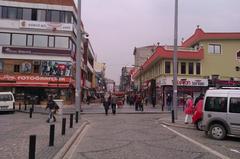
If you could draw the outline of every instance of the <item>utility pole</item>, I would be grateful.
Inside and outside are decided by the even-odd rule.
[[[173,120],[177,119],[177,48],[178,50],[177,46],[178,32],[178,0],[175,0],[175,8],[174,25],[174,45],[173,62],[173,99],[172,116],[172,120],[173,124],[175,121]]]
[[[80,111],[81,107],[81,40],[82,36],[81,29],[81,0],[78,0],[78,8],[77,25],[77,42],[76,47],[77,45],[76,58],[76,77],[75,82],[76,80],[75,89],[75,105],[76,113],[77,115]]]

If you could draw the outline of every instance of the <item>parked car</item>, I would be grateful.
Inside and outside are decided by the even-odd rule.
[[[14,110],[13,106],[15,102],[15,100],[13,94],[10,92],[0,92],[0,112],[12,112],[13,114]]]
[[[203,112],[202,129],[205,131],[206,135],[207,135],[215,139],[220,139],[218,140],[224,139],[227,135],[232,136],[240,136],[240,89],[234,88],[226,88],[222,89],[213,89],[207,90],[204,100]]]

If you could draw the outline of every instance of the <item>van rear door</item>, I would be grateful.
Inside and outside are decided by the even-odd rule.
[[[240,135],[240,95],[239,95],[235,94],[237,95],[232,95],[228,98],[230,98],[229,105],[229,112],[227,116],[228,116],[228,121],[230,126],[231,132],[231,134],[236,135]]]

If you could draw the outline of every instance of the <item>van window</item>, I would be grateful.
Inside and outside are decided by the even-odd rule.
[[[240,98],[239,98],[233,97],[235,98],[230,98],[230,105],[229,112],[232,113],[240,113]]]
[[[205,105],[205,111],[221,112],[227,112],[227,97],[207,97]]]
[[[12,101],[13,100],[11,95],[7,94],[1,94],[0,97],[0,101]]]

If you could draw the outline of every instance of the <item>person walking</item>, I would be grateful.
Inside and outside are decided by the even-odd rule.
[[[171,111],[172,103],[172,97],[170,93],[167,94],[167,100],[166,98],[167,103],[168,111]]]
[[[110,107],[109,95],[106,93],[103,100],[103,104],[105,111],[105,115],[108,115],[109,105]]]
[[[187,124],[188,124],[188,120],[190,116],[191,117],[194,111],[194,107],[192,97],[189,95],[187,95],[186,107],[184,108],[186,108],[184,112],[185,112],[185,118],[184,123]]]
[[[54,100],[53,102],[53,96],[51,95],[50,94],[49,99],[47,103],[46,110],[49,109],[49,113],[48,118],[46,122],[48,122],[49,123],[53,117],[53,122],[56,122],[56,117],[54,115],[59,108],[57,104],[56,104]]]
[[[111,102],[112,112],[115,116],[116,112],[117,99],[116,95],[112,95],[111,98]]]

